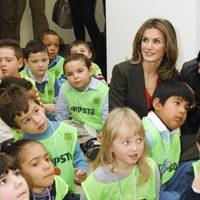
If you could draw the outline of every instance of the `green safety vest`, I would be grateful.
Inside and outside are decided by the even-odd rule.
[[[15,141],[22,139],[24,134],[24,131],[15,129],[12,129],[13,133],[14,142]]]
[[[103,125],[102,114],[102,110],[106,97],[108,94],[108,86],[102,82],[100,80],[98,83],[97,89],[88,91],[78,92],[76,89],[72,88],[68,90],[66,90],[69,84],[68,82],[65,82],[61,87],[65,96],[67,104],[68,104],[73,119],[89,126],[93,128],[98,131],[102,129]]]
[[[193,165],[194,175],[196,177],[200,168],[200,160],[197,161],[192,164]]]
[[[59,126],[51,136],[47,138],[39,140],[46,148],[50,154],[55,167],[59,168],[61,171],[60,175],[65,181],[72,189],[73,193],[75,190],[74,176],[73,163],[73,157],[76,144],[77,140],[77,132],[76,128],[61,121]]]
[[[147,158],[147,161],[150,167],[151,172],[147,182],[144,183],[139,185],[137,182],[137,177],[141,176],[140,172],[138,170],[138,175],[136,175],[135,170],[139,169],[138,168],[137,166],[134,166],[133,170],[130,175],[124,178],[119,181],[107,183],[103,183],[96,181],[94,177],[93,176],[93,171],[83,183],[82,181],[82,186],[85,194],[87,198],[87,200],[143,200],[141,199],[150,200],[155,200],[156,198],[156,186],[155,179],[156,181],[155,171],[155,163],[151,158]]]
[[[61,76],[63,73],[63,67],[65,58],[64,60],[64,58],[60,56],[60,60],[52,67],[48,69],[48,71],[53,72],[55,74],[56,80],[59,80]]]
[[[54,175],[55,184],[56,188],[56,193],[55,200],[60,200],[64,199],[64,198],[68,192],[69,190],[69,184],[68,186],[66,182],[65,184],[65,182],[60,176]]]
[[[142,122],[146,131],[151,134],[152,139],[153,141],[153,145],[151,149],[150,150],[150,155],[156,162],[159,168],[161,175],[161,185],[167,182],[174,174],[179,162],[181,150],[180,145],[180,134],[174,134],[170,136],[171,143],[170,144],[163,140],[162,136],[156,127],[147,117],[143,117]]]
[[[51,72],[47,71],[48,76],[49,80],[45,86],[44,93],[41,93],[38,89],[39,94],[41,99],[44,104],[53,103],[54,103],[55,97],[54,98],[55,91],[54,86],[55,82],[56,78],[55,80],[55,75]],[[26,68],[20,72],[25,78],[30,78]],[[34,80],[30,79],[33,81],[34,81],[34,85],[36,85]]]
[[[102,73],[100,68],[99,67],[96,63],[92,63],[92,75],[94,78],[100,73]]]
[[[22,78],[23,78],[32,83],[33,86],[35,86],[35,81],[27,75],[26,76],[25,69],[23,69],[20,73],[20,75],[22,75],[21,79]]]

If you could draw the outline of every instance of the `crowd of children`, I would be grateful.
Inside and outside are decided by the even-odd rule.
[[[142,199],[153,200],[189,200],[200,199],[200,162],[195,160],[180,163],[181,146],[180,141],[180,128],[186,120],[188,111],[195,105],[195,96],[193,91],[187,84],[177,80],[164,80],[159,82],[152,96],[150,109],[148,115],[140,119],[137,113],[128,107],[116,108],[109,113],[109,88],[104,79],[99,66],[92,62],[92,52],[87,42],[79,40],[74,41],[68,45],[68,52],[65,58],[59,55],[60,36],[53,30],[44,30],[38,40],[32,40],[28,42],[23,51],[18,42],[8,39],[0,41],[0,142],[1,146],[0,159],[0,199],[16,199],[23,200],[27,199],[86,200],[101,200],[105,199],[114,200],[138,200]],[[87,157],[94,161],[92,171],[89,172],[85,156],[85,151]],[[78,195],[75,184],[82,185],[82,191]],[[197,135],[197,146],[200,150],[200,131]],[[93,155],[91,150],[96,150]]]

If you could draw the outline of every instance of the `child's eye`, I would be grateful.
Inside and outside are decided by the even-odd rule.
[[[39,166],[39,162],[36,162],[31,165],[34,167],[35,167]]]
[[[21,174],[21,173],[18,169],[15,173],[16,176],[20,176]]]
[[[47,156],[46,159],[46,161],[51,161],[51,160],[50,156]]]
[[[129,141],[127,140],[123,141],[122,140],[122,144],[129,144]]]
[[[178,101],[174,101],[175,104],[178,105],[181,103]]]
[[[25,120],[24,124],[26,124],[26,125],[30,123],[30,119],[26,119],[28,120]]]
[[[7,183],[7,179],[3,179],[1,180],[0,181],[0,186],[2,186],[6,184]]]
[[[143,139],[142,138],[138,138],[136,141],[137,144],[141,144],[143,141]]]

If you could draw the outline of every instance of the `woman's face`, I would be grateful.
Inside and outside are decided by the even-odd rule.
[[[158,29],[154,28],[149,28],[151,29],[146,29],[144,32],[141,43],[141,52],[143,60],[143,62],[152,63],[157,63],[157,65],[160,65],[161,62],[165,53],[166,43],[166,41],[163,33]]]

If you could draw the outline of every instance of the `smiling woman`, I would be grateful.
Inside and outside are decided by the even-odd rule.
[[[132,58],[129,60],[116,65],[113,69],[112,76],[109,93],[109,101],[110,111],[116,107],[122,107],[127,106],[134,110],[141,117],[147,115],[148,109],[150,105],[152,95],[160,80],[164,80],[173,78],[177,78],[178,72],[175,67],[175,65],[177,60],[178,52],[177,42],[175,30],[173,26],[169,21],[165,19],[155,18],[151,18],[144,22],[138,30],[135,36],[133,43],[133,47]]]

